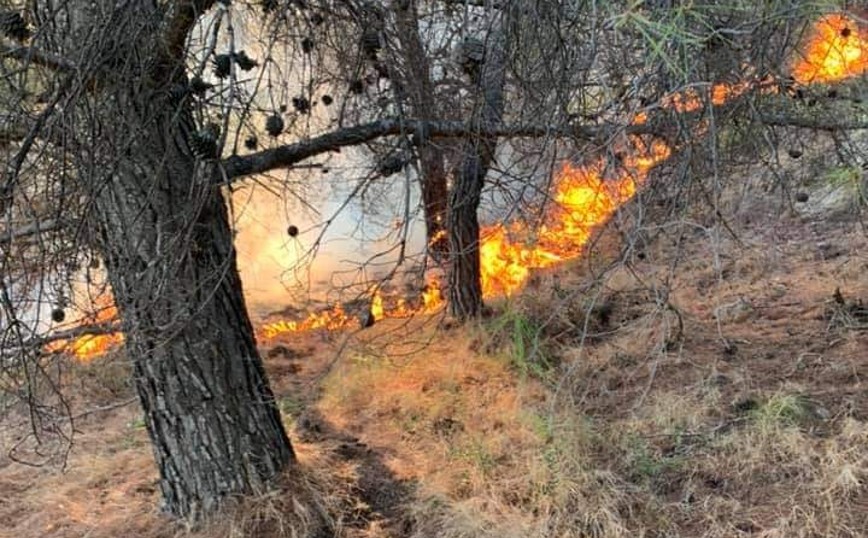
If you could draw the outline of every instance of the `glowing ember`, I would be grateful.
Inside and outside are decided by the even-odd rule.
[[[792,72],[794,79],[801,84],[822,83],[829,83],[864,74],[868,69],[868,31],[851,18],[842,14],[830,14],[821,18],[811,31],[808,37],[802,54],[794,64]]]

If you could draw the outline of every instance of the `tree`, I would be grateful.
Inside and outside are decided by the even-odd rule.
[[[543,133],[548,126],[505,127],[489,121],[466,124],[429,118],[388,118],[336,129],[300,141],[220,159],[232,129],[239,133],[253,114],[232,117],[232,110],[251,110],[258,102],[237,79],[241,72],[255,68],[257,62],[234,45],[233,6],[215,0],[95,2],[69,0],[61,5],[30,1],[26,11],[5,11],[18,27],[5,27],[4,56],[11,67],[6,79],[9,146],[6,171],[0,190],[7,245],[26,250],[24,257],[4,256],[4,275],[27,274],[40,264],[39,282],[78,271],[81,257],[103,259],[133,368],[135,385],[158,466],[165,510],[182,518],[197,519],[218,507],[226,497],[266,488],[295,459],[259,357],[236,266],[231,221],[222,187],[248,175],[289,167],[307,158],[380,138],[424,131],[430,139]],[[3,278],[3,313],[15,329],[6,339],[38,364],[40,348],[27,348],[27,311],[14,281]],[[306,8],[265,3],[275,15],[275,29],[316,21]],[[285,128],[283,117],[273,112],[263,124],[275,139]],[[310,108],[309,95],[292,100],[299,118]],[[415,110],[421,111],[430,104],[422,91],[416,93]],[[214,84],[222,87],[222,100],[212,98]]]
[[[490,164],[494,158],[497,144],[497,138],[484,135],[467,139],[463,147],[463,157],[449,199],[448,225],[450,248],[449,307],[452,314],[460,320],[479,316],[483,307],[479,246],[480,240],[478,214],[481,195]],[[507,43],[502,21],[499,17],[493,23],[493,30],[489,33],[482,64],[476,77],[477,88],[471,124],[482,130],[493,128],[502,121],[504,106],[504,95]]]
[[[86,246],[100,255],[104,262],[134,368],[134,380],[154,449],[166,511],[193,520],[214,509],[228,495],[261,489],[295,459],[261,364],[244,302],[224,196],[213,184],[219,168],[211,155],[201,152],[204,139],[193,118],[192,99],[181,90],[190,87],[185,46],[191,28],[214,2],[205,0],[195,2],[131,2],[90,5],[72,2],[41,31],[57,28],[59,34],[31,40],[33,55],[65,58],[49,66],[51,101],[11,160],[23,163],[41,136],[51,145],[52,157],[69,165],[71,171],[57,178],[72,198],[78,192],[87,196]],[[12,169],[4,179],[5,202],[11,199],[22,172]],[[90,29],[82,43],[74,44],[66,33],[83,32]],[[57,209],[59,219],[68,216],[62,208]]]
[[[418,155],[422,196],[429,240],[442,232],[450,167],[453,181],[448,211],[451,311],[461,319],[481,313],[478,211],[489,171],[495,168],[498,143],[517,156],[522,138],[535,158],[563,156],[553,141],[566,140],[571,149],[610,147],[620,135],[663,132],[656,123],[632,124],[640,101],[671,90],[672,69],[656,79],[654,73],[669,57],[646,63],[641,52],[677,48],[662,31],[650,45],[638,30],[624,37],[592,9],[551,2],[393,2],[386,8],[365,2],[262,2],[254,5],[211,0],[68,0],[23,2],[1,13],[5,171],[0,182],[1,245],[0,298],[5,324],[4,347],[21,350],[23,364],[39,367],[42,348],[26,345],[39,329],[23,290],[41,290],[46,283],[62,288],[64,277],[80,271],[83,260],[103,259],[133,368],[135,385],[153,444],[166,510],[193,520],[217,508],[225,498],[266,488],[295,459],[259,357],[236,266],[232,222],[225,189],[245,177],[291,167],[309,158],[379,141],[389,155],[408,149]],[[337,87],[345,94],[340,111],[322,122],[310,117],[316,91],[324,107]],[[461,60],[470,76],[458,81],[432,73],[444,71],[459,43],[471,46]],[[522,174],[510,188],[544,190],[547,174]],[[242,29],[263,28],[257,55],[240,48]],[[423,17],[443,38],[436,47],[420,35]],[[381,55],[391,50],[402,58],[394,78]],[[703,73],[683,70],[679,84],[704,79]],[[362,99],[373,86],[394,100]],[[633,6],[607,5],[613,16]],[[289,131],[298,138],[290,144],[280,139]],[[459,96],[447,107],[445,92]],[[259,149],[267,133],[271,147]]]

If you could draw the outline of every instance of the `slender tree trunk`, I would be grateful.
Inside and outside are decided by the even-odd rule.
[[[463,147],[463,160],[458,171],[449,200],[448,223],[450,247],[450,263],[448,296],[450,313],[458,319],[464,319],[480,316],[483,308],[483,299],[480,266],[478,209],[485,178],[496,149],[497,139],[492,137],[478,136],[467,139]],[[490,32],[484,61],[478,81],[477,101],[473,115],[473,124],[482,127],[492,127],[501,121],[504,107],[504,96],[506,48],[505,34],[501,24],[497,23]]]
[[[485,176],[488,168],[486,160],[473,147],[466,147],[469,153],[464,160],[459,171],[449,199],[449,220],[448,224],[450,248],[449,286],[448,301],[450,313],[458,319],[465,319],[478,316],[482,313],[483,302],[480,267],[478,207]]]
[[[403,82],[412,111],[412,116],[418,119],[435,120],[439,118],[439,112],[436,104],[428,57],[421,40],[418,27],[418,12],[415,2],[408,2],[395,8],[398,35],[403,55]],[[449,194],[443,150],[431,141],[423,138],[416,149],[419,157],[421,194],[426,226],[426,235],[429,252],[437,262],[445,260],[449,245],[445,230]]]
[[[261,491],[295,458],[260,360],[244,300],[226,205],[221,193],[210,186],[214,164],[195,160],[189,146],[192,118],[185,106],[171,105],[153,95],[133,95],[137,105],[120,106],[112,136],[123,141],[128,124],[139,127],[99,190],[93,219],[127,340],[127,352],[134,365],[135,383],[159,470],[165,510],[172,514],[194,520],[216,509],[226,497]],[[113,102],[123,102],[125,89],[112,94]]]
[[[422,200],[426,226],[426,236],[429,252],[436,262],[445,261],[448,256],[449,242],[445,229],[449,193],[442,151],[428,142],[418,148],[423,179],[421,183]]]

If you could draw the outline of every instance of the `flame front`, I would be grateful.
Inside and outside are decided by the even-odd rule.
[[[811,29],[802,53],[793,65],[792,76],[799,84],[830,83],[865,74],[868,69],[868,31],[857,23],[854,19],[843,14],[830,14],[823,17]]]
[[[260,329],[261,335],[266,338],[272,338],[280,334],[290,332],[308,331],[318,329],[323,329],[334,330],[343,328],[349,325],[353,320],[352,316],[348,316],[341,305],[337,304],[333,309],[320,313],[312,313],[305,319],[298,321],[281,320],[263,325]]]
[[[652,168],[671,156],[671,150],[662,140],[647,144],[638,137],[632,137],[622,165],[609,172],[604,158],[586,166],[577,166],[568,162],[562,165],[556,184],[554,195],[554,206],[546,218],[546,222],[536,230],[516,224],[508,228],[502,224],[487,228],[481,234],[480,256],[483,292],[486,297],[512,294],[522,286],[533,269],[544,268],[579,256],[596,227],[606,222],[620,206],[631,199]]]
[[[483,293],[486,298],[512,294],[523,286],[533,270],[547,267],[579,256],[596,228],[610,219],[617,209],[632,198],[653,168],[669,158],[673,149],[660,140],[649,142],[636,136],[628,138],[621,151],[621,162],[613,167],[603,157],[581,167],[569,162],[562,165],[556,179],[552,206],[539,227],[531,227],[522,223],[500,224],[484,228],[480,234],[480,264]],[[793,77],[798,84],[829,83],[864,74],[868,65],[868,34],[851,18],[842,14],[830,14],[821,18],[812,29],[801,54],[792,67]],[[706,105],[721,106],[752,89],[768,92],[776,91],[775,80],[766,79],[690,88],[664,96],[660,101],[660,107],[682,113],[701,111]],[[268,339],[286,333],[319,329],[334,330],[357,326],[357,316],[349,316],[340,304],[329,310],[310,314],[303,320],[279,320],[259,327],[259,336]],[[416,314],[437,311],[444,303],[440,282],[431,279],[422,291],[420,304],[411,307],[404,299],[389,300],[377,292],[371,297],[370,314],[375,319],[408,317]],[[50,347],[69,351],[81,359],[87,360],[122,342],[123,335],[116,333],[111,335],[82,337],[74,342],[56,342]],[[646,112],[641,112],[633,118],[633,125],[644,124],[648,118]],[[106,318],[113,320],[117,313],[112,309]]]

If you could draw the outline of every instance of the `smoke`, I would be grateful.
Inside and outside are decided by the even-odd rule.
[[[390,273],[401,255],[400,244],[405,240],[408,270],[424,248],[424,225],[418,215],[404,210],[406,203],[412,208],[418,207],[418,194],[413,178],[378,184],[375,190],[356,191],[352,186],[368,180],[358,176],[371,166],[363,154],[342,157],[344,163],[329,163],[331,174],[328,179],[319,179],[319,185],[310,188],[310,178],[321,174],[317,172],[306,178],[307,190],[303,196],[296,190],[266,188],[254,180],[232,194],[236,232],[235,243],[238,263],[248,307],[256,317],[290,307],[305,309],[355,299],[374,282]],[[288,231],[291,226],[299,231],[293,238]],[[409,215],[409,223],[401,220]]]

